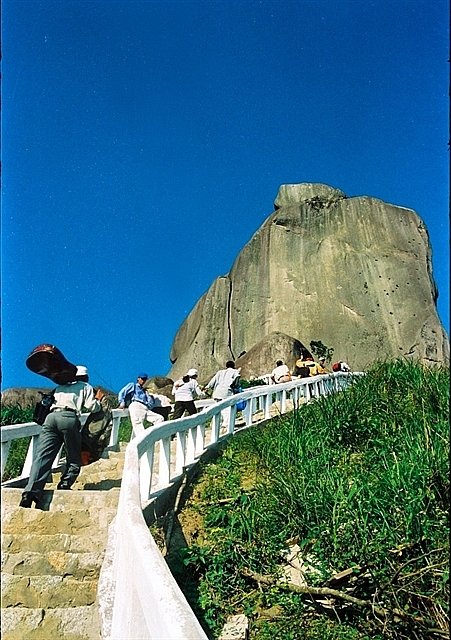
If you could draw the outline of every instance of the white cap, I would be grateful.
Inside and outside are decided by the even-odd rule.
[[[191,377],[198,376],[198,370],[193,368],[187,372],[187,375]]]
[[[88,372],[87,367],[79,365],[81,366],[77,366],[77,370],[76,373],[77,377],[85,376],[89,376]]]

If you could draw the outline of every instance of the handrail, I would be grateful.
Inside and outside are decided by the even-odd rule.
[[[236,404],[246,399],[247,405],[244,411],[245,427],[251,426],[256,412],[263,411],[263,419],[269,418],[273,396],[280,402],[280,414],[287,411],[287,395],[291,395],[294,408],[299,406],[301,398],[308,400],[346,388],[357,374],[335,373],[268,386],[260,385],[216,403],[195,415],[163,423],[147,430],[129,443],[126,449],[121,489],[116,519],[114,523],[116,538],[110,550],[113,560],[110,590],[115,594],[111,620],[104,619],[104,636],[111,640],[126,640],[134,638],[154,640],[161,638],[169,640],[206,640],[206,636],[174,579],[150,533],[143,514],[143,508],[161,492],[179,478],[184,470],[195,463],[202,453],[221,439],[235,432]],[[157,443],[159,443],[159,469],[157,486],[154,482],[154,456]],[[229,421],[224,434],[220,433],[221,413],[230,409]],[[171,464],[171,438],[176,435],[175,465]],[[211,426],[208,443],[206,442],[207,422]]]
[[[134,638],[154,640],[164,638],[168,640],[207,640],[207,637],[174,579],[145,522],[143,509],[165,490],[182,477],[184,471],[196,463],[202,453],[236,430],[236,403],[246,400],[247,404],[242,413],[245,420],[244,428],[251,426],[258,411],[260,419],[269,419],[274,397],[280,404],[280,414],[287,412],[287,400],[290,396],[295,409],[300,406],[301,400],[306,401],[346,388],[354,377],[364,374],[342,372],[302,379],[295,379],[287,383],[257,386],[219,402],[196,401],[196,406],[204,408],[198,413],[188,417],[161,423],[146,430],[127,445],[117,515],[111,526],[106,558],[112,559],[111,575],[103,566],[99,586],[99,598],[104,638],[108,640],[130,640]],[[19,425],[9,425],[1,428],[2,456],[2,474],[11,440],[30,435],[32,439],[20,479],[29,474],[41,427],[32,422]],[[117,444],[120,420],[129,415],[128,409],[112,409],[113,422],[109,447]],[[227,427],[221,434],[221,415],[229,413]],[[158,473],[154,461],[157,446],[159,458]],[[171,440],[174,435],[176,440],[174,457],[171,448]],[[102,609],[102,596],[109,602]],[[83,423],[87,418],[87,414],[81,416]],[[59,453],[53,465],[59,463]],[[2,484],[7,487],[12,480]]]
[[[1,443],[1,477],[3,477],[10,449],[11,442],[16,439],[31,437],[31,439],[20,475],[18,477],[2,483],[2,486],[7,486],[12,483],[29,477],[30,472],[33,461],[36,454],[39,437],[42,427],[34,422],[2,426],[0,429]],[[52,464],[52,471],[59,470],[62,446]],[[83,426],[89,414],[82,414],[79,418]],[[110,444],[113,436],[112,433]]]

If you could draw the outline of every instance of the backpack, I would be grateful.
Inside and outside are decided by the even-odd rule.
[[[127,393],[124,398],[124,404],[125,408],[128,408],[132,402],[135,391],[135,385],[132,390]]]
[[[332,366],[332,368],[334,372],[338,372],[342,370],[341,369],[340,363],[334,363]]]
[[[236,404],[236,408],[238,411],[242,411],[245,409],[247,405],[247,401],[246,400],[242,400]],[[240,386],[237,390],[237,393],[242,393],[243,390]]]
[[[47,393],[43,392],[39,392],[42,396],[40,401],[37,403],[35,405],[33,416],[33,422],[41,426],[44,424],[46,418],[50,412],[51,407],[54,402],[54,396],[55,390],[51,390],[53,391]]]

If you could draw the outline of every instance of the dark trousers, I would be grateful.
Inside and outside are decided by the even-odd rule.
[[[174,412],[173,419],[177,419],[182,417],[186,410],[190,416],[197,413],[197,408],[196,408],[194,400],[189,401],[176,401],[174,407]]]
[[[54,460],[62,444],[66,447],[66,466],[61,477],[61,482],[65,482],[71,487],[80,473],[81,463],[81,442],[80,423],[76,413],[69,411],[51,412],[46,419],[39,437],[37,452],[30,472],[30,476],[24,492],[30,492],[38,500],[42,500],[43,490],[48,478]]]

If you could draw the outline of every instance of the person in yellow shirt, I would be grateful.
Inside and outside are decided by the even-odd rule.
[[[318,362],[316,365],[318,374],[325,374],[329,373],[329,372],[325,365],[325,357],[320,357]]]
[[[314,362],[312,356],[308,356],[295,362],[296,364],[295,374],[301,377],[309,377],[317,375],[320,373],[317,363]]]

